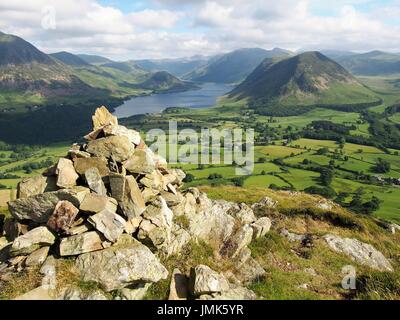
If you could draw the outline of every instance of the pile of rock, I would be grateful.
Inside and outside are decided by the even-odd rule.
[[[230,276],[230,282],[205,266],[195,266],[191,275],[180,275],[188,281],[184,288],[191,297],[211,298],[254,298],[254,294],[241,286],[264,274],[264,270],[251,256],[247,245],[255,238],[265,235],[271,226],[271,221],[265,217],[257,220],[251,208],[244,204],[210,200],[206,195],[193,188],[183,192],[179,191],[185,175],[181,170],[168,168],[166,161],[148,148],[137,132],[119,125],[117,119],[104,107],[97,109],[93,118],[93,131],[86,136],[87,144],[73,144],[66,158],[61,158],[55,166],[48,169],[41,176],[25,179],[18,184],[18,199],[8,203],[12,218],[5,219],[0,230],[0,273],[20,271],[27,267],[41,266],[50,259],[75,258],[75,264],[83,280],[97,282],[105,292],[118,291],[122,299],[142,299],[150,284],[168,278],[168,270],[160,263],[160,258],[179,253],[190,240],[202,240],[209,244],[221,258],[235,258],[236,265]],[[171,280],[171,298],[182,298],[182,291],[174,293],[176,284],[182,288],[182,282],[176,281],[177,270]],[[60,298],[83,297],[80,293],[64,290]],[[176,222],[182,215],[185,219],[185,225]]]

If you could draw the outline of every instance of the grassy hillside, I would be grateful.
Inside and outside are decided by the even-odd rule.
[[[294,57],[277,62],[270,59],[264,60],[249,77],[228,95],[229,99],[236,101],[244,100],[252,105],[260,113],[269,114],[278,113],[292,115],[296,113],[309,111],[310,107],[321,106],[348,109],[350,105],[361,106],[379,101],[379,97],[350,74],[342,67],[319,52],[307,52]]]
[[[400,73],[400,56],[396,54],[388,53],[380,51],[372,51],[367,53],[350,55],[335,57],[334,59],[352,73],[358,75],[387,75],[391,74]]]

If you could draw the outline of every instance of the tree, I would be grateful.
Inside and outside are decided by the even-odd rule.
[[[317,150],[317,152],[318,155],[324,155],[328,153],[329,153],[329,149],[326,147],[324,147]]]
[[[243,177],[238,177],[234,178],[231,180],[234,185],[238,187],[242,187],[244,184],[244,182],[245,178]]]
[[[186,177],[182,180],[184,181],[182,182],[189,183],[195,180],[195,178],[193,174],[188,173],[187,175],[186,173]]]
[[[380,158],[378,158],[375,165],[372,167],[372,171],[376,173],[388,173],[391,169],[391,164],[387,160]]]
[[[333,171],[333,170],[325,168],[321,171],[320,176],[320,180],[322,184],[322,185],[326,186],[330,186],[332,182],[334,176]]]
[[[265,157],[260,157],[259,159],[258,157],[258,162],[261,163],[266,163],[267,162],[267,158]]]
[[[371,214],[376,211],[379,210],[381,202],[381,200],[374,196],[371,200],[367,202],[362,205],[364,210],[364,213],[367,214]]]

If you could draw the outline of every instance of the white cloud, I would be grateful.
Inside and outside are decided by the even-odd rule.
[[[18,35],[33,43],[46,52],[65,50],[77,53],[83,52],[107,55],[115,59],[125,59],[155,57],[171,57],[201,54],[213,54],[242,47],[257,47],[270,48],[278,46],[289,49],[307,48],[341,49],[365,51],[375,49],[400,51],[400,43],[397,38],[400,33],[400,25],[392,22],[400,12],[400,0],[394,0],[386,6],[379,6],[375,0],[339,0],[331,3],[312,0],[281,0],[277,1],[261,0],[150,0],[151,5],[140,6],[141,11],[123,12],[115,7],[102,5],[95,0],[0,0],[0,30]],[[41,28],[42,8],[49,5],[55,6],[57,27],[54,31]],[[374,8],[371,12],[357,10],[358,6],[367,3]],[[329,13],[328,15],[317,14],[316,8]]]
[[[167,10],[153,10],[147,9],[142,11],[129,14],[129,20],[136,26],[144,28],[156,28],[165,29],[172,28],[183,15],[181,12],[175,12]]]

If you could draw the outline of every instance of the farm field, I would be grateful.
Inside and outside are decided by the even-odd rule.
[[[362,191],[362,199],[367,202],[374,196],[379,198],[382,202],[381,207],[373,214],[387,219],[399,221],[400,217],[400,188],[395,186],[368,184],[358,181],[352,173],[361,172],[372,175],[371,168],[380,157],[391,163],[391,170],[387,173],[379,175],[383,177],[400,178],[400,158],[392,148],[389,155],[379,148],[348,143],[344,145],[340,155],[341,159],[334,159],[339,146],[335,141],[307,139],[299,139],[291,142],[289,146],[279,145],[283,142],[276,141],[275,145],[255,146],[255,160],[254,169],[251,175],[240,178],[242,186],[247,189],[274,187],[302,191],[310,187],[320,185],[320,173],[306,168],[304,162],[327,168],[333,159],[336,168],[332,186],[336,193],[347,193],[346,201],[350,201],[353,195]],[[19,160],[13,158],[13,151],[1,151],[0,174],[8,173],[18,176],[18,178],[6,179],[0,179],[0,185],[8,189],[0,191],[0,206],[4,206],[12,194],[9,190],[15,190],[17,183],[22,178],[40,174],[44,168],[29,169],[29,164],[45,161],[55,163],[59,157],[65,156],[69,147],[70,143],[60,143],[31,151],[29,157]],[[193,175],[193,180],[185,184],[185,187],[196,186],[212,186],[217,190],[219,185],[232,185],[237,177],[235,166],[222,164],[198,166],[197,164],[184,164],[180,163],[172,166],[183,169],[187,174]],[[320,148],[328,148],[328,154],[316,154]],[[342,159],[345,155],[349,156],[346,162]],[[278,159],[283,161],[278,163]]]

